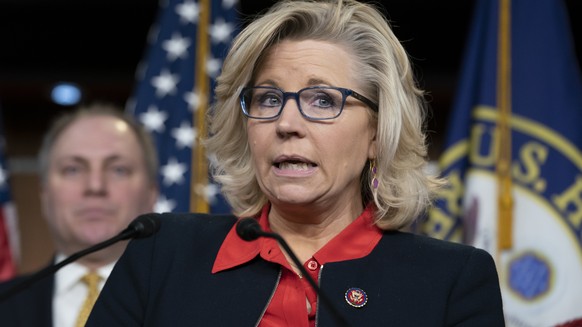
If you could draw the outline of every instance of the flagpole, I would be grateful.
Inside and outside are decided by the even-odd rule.
[[[497,139],[499,143],[499,154],[496,165],[496,169],[498,184],[498,254],[503,250],[512,248],[512,220],[513,200],[511,192],[512,187],[511,168],[512,149],[511,148],[511,129],[510,125],[511,115],[511,27],[511,0],[500,0],[499,17],[498,54],[497,95],[497,106],[499,111],[498,128],[499,137]]]
[[[198,95],[199,105],[193,114],[193,118],[197,131],[197,139],[193,146],[193,150],[191,164],[192,179],[190,185],[190,212],[198,212],[205,213],[209,212],[209,206],[204,195],[204,190],[208,183],[208,169],[205,151],[201,144],[200,140],[206,136],[206,127],[205,123],[208,104],[209,83],[206,66],[209,49],[208,27],[210,23],[210,0],[199,0],[200,11],[198,27],[196,62],[196,90],[193,91]]]

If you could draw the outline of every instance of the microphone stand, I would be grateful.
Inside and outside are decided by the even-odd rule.
[[[54,273],[66,265],[86,255],[97,251],[107,247],[119,241],[130,238],[136,231],[127,229],[114,237],[78,252],[75,253],[56,264],[48,266],[37,272],[18,284],[14,285],[6,291],[0,294],[0,303],[17,293],[27,288],[34,283]]]
[[[311,286],[317,293],[319,297],[325,305],[331,312],[338,325],[339,326],[348,327],[349,325],[341,314],[326,295],[325,293],[320,290],[318,285],[305,268],[291,249],[287,243],[279,234],[275,233],[270,233],[262,230],[260,231],[256,231],[259,235],[275,239],[283,248],[303,275],[307,280]]]
[[[25,279],[19,283],[13,285],[4,292],[0,294],[0,303],[11,297],[13,295],[25,289],[34,283],[54,273],[66,265],[86,255],[100,250],[120,241],[135,238],[139,238],[148,237],[157,232],[160,227],[160,219],[157,214],[150,213],[139,216],[131,222],[129,226],[114,237],[94,245],[90,247],[75,253],[58,263],[53,265],[48,266]]]

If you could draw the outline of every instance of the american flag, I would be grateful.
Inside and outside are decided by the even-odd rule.
[[[15,276],[16,272],[16,263],[19,256],[19,250],[18,233],[15,208],[11,199],[8,180],[8,173],[4,153],[4,145],[5,143],[2,122],[0,119],[0,281],[6,280]]]
[[[214,80],[218,75],[229,46],[239,29],[238,22],[238,0],[165,0],[161,1],[157,19],[150,31],[146,56],[138,68],[136,89],[127,106],[127,110],[133,113],[152,134],[158,151],[160,166],[158,177],[160,188],[160,196],[156,205],[155,212],[202,212],[225,213],[231,211],[222,197],[218,186],[209,181],[208,172],[208,160],[203,150],[199,145],[199,137],[205,137],[204,116],[213,98]]]

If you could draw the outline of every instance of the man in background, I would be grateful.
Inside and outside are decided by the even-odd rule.
[[[58,262],[77,252],[117,235],[139,215],[153,211],[158,192],[156,179],[157,165],[157,155],[149,134],[130,116],[124,114],[121,108],[105,104],[95,104],[64,115],[54,122],[44,138],[39,155],[41,186],[41,207],[54,243],[56,251],[53,263]],[[54,276],[47,277],[0,303],[1,326],[43,326],[68,327],[83,326],[95,298],[127,244],[123,241],[83,257],[59,270]],[[1,291],[27,277],[19,277],[0,286]]]

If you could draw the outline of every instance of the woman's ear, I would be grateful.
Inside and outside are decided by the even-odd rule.
[[[371,135],[370,141],[369,142],[368,155],[368,159],[376,159],[377,157],[377,132],[376,128],[373,128]]]

